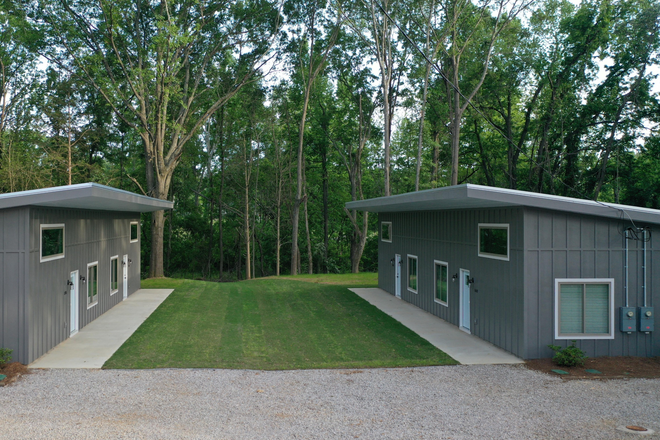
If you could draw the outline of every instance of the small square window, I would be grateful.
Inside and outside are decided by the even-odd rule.
[[[118,291],[118,256],[111,257],[110,268],[110,276],[111,284],[110,288],[111,292],[111,295]]]
[[[381,240],[384,242],[392,242],[392,223],[390,222],[382,222],[381,225]]]
[[[418,261],[417,256],[408,255],[408,290],[413,291],[411,292],[417,293],[418,280],[417,263]]]
[[[87,271],[87,277],[86,281],[87,287],[87,307],[90,308],[98,303],[98,262],[93,262],[95,263],[88,264]]]
[[[448,263],[440,261],[434,261],[435,269],[435,301],[446,306],[448,305]]]
[[[509,261],[509,224],[479,224],[478,247],[479,250],[478,255],[481,257],[504,260]]]
[[[65,228],[64,224],[45,224],[40,226],[40,260],[41,262],[64,258],[65,256]]]
[[[613,301],[614,279],[557,279],[555,285],[555,339],[614,339],[614,306]]]
[[[131,222],[130,225],[130,242],[136,242],[138,241],[139,233],[139,223],[137,222]]]

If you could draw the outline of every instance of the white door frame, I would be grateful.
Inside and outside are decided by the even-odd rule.
[[[126,253],[122,258],[122,273],[123,295],[123,300],[127,299],[128,293],[128,256]]]
[[[401,298],[401,255],[399,254],[395,254],[395,295],[397,298]]]
[[[70,273],[69,297],[70,301],[69,314],[70,332],[69,336],[73,336],[78,332],[79,328],[79,288],[78,290],[79,282],[79,271],[75,270]]]
[[[466,269],[460,269],[459,274],[460,274],[459,297],[460,310],[459,313],[459,328],[467,333],[471,333],[470,320],[471,320],[470,311],[470,283],[467,281],[470,276],[470,271]]]

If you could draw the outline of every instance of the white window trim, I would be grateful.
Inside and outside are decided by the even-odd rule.
[[[98,304],[99,293],[98,289],[99,287],[98,278],[99,274],[98,269],[98,261],[97,261],[87,264],[87,267],[85,283],[85,293],[87,304],[87,309],[90,309]],[[97,290],[96,301],[90,304],[89,301],[89,292],[88,288],[90,280],[89,279],[89,268],[93,266],[97,266]]]
[[[130,243],[134,243],[139,241],[140,231],[139,222],[137,221],[132,221],[130,222],[129,231],[129,237]],[[135,225],[133,224],[137,225],[137,238],[133,240],[132,238],[131,240],[132,225]]]
[[[40,232],[39,239],[40,245],[39,250],[40,258],[40,262],[45,262],[65,258],[66,240],[65,224],[40,224]],[[60,228],[62,229],[63,237],[63,253],[59,254],[43,257],[43,229],[58,229]]]
[[[443,261],[438,260],[434,260],[434,292],[433,290],[434,302],[435,302],[444,306],[448,308],[449,290],[449,274],[448,263]],[[448,301],[444,302],[437,298],[436,294],[437,284],[437,275],[436,266],[439,265],[447,267],[447,300]]]
[[[418,294],[419,286],[419,261],[417,256],[409,254],[407,254],[407,290],[412,292],[416,294]],[[410,260],[411,258],[416,260],[416,277],[417,289],[415,290],[410,287]]]
[[[554,336],[556,340],[585,340],[608,339],[614,339],[614,328],[615,324],[614,319],[614,278],[559,278],[555,280],[555,293],[554,328],[555,326]],[[610,311],[609,324],[610,322],[609,334],[605,335],[583,335],[579,334],[573,335],[560,335],[559,308],[559,288],[560,284],[609,284],[609,305]]]
[[[118,255],[116,255],[110,258],[110,294],[111,296],[118,292],[119,290],[119,282],[120,276],[118,260]],[[117,260],[117,289],[113,290],[112,287],[112,262],[113,260]]]
[[[510,232],[508,223],[478,223],[478,238],[477,248],[479,257],[494,259],[505,261],[510,261]],[[480,244],[481,238],[481,229],[506,229],[507,233],[507,255],[505,256],[500,255],[496,254],[486,253],[482,253]]]
[[[381,237],[381,241],[391,243],[392,241],[392,222],[381,222],[381,232],[380,230]],[[383,239],[382,234],[383,225],[388,225],[389,233],[389,240]]]

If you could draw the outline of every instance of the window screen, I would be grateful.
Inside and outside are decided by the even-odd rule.
[[[508,225],[479,225],[479,255],[487,257],[496,257],[504,259],[508,259]]]
[[[446,304],[448,295],[448,268],[446,263],[435,262],[435,298],[439,301]]]
[[[412,256],[408,256],[408,288],[416,292],[417,290],[417,257]]]
[[[610,335],[611,331],[610,288],[610,283],[560,283],[559,288],[559,335],[569,336],[574,335]]]
[[[45,258],[49,259],[57,257],[64,256],[64,226],[50,227],[52,226],[42,226],[41,233],[41,259]]]

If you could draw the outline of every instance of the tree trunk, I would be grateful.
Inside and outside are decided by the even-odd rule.
[[[313,256],[311,244],[310,231],[309,227],[308,206],[308,198],[305,194],[304,201],[304,210],[305,220],[306,236],[308,256],[308,274],[313,274]]]

